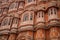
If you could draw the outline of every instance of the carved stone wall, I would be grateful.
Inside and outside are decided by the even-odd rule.
[[[0,40],[60,40],[60,1],[58,0],[0,0]]]

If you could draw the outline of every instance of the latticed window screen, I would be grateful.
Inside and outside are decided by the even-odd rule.
[[[51,15],[55,14],[56,15],[57,13],[57,9],[55,8],[51,8],[50,10],[49,8],[48,14]]]
[[[44,16],[44,12],[42,11],[38,12],[37,15],[38,19],[39,17],[43,17]]]
[[[8,25],[7,24],[8,20],[6,19],[5,18],[2,22],[2,26]]]
[[[29,20],[29,15],[27,14],[26,13],[23,17],[23,21],[25,21]]]
[[[18,18],[14,18],[13,20],[13,24],[18,24]]]
[[[11,4],[9,8],[10,9],[17,8],[18,7],[18,3],[16,2],[15,2]]]
[[[2,21],[1,26],[10,25],[12,19],[8,18],[4,18]]]

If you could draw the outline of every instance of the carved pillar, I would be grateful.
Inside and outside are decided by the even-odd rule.
[[[50,29],[50,40],[58,40],[58,32],[59,34],[58,29],[57,27],[53,27],[51,28]]]
[[[44,29],[40,29],[38,30],[37,31],[36,36],[36,40],[45,40],[45,30]]]

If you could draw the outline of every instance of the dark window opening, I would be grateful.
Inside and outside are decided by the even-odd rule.
[[[33,15],[31,14],[30,16],[30,20],[32,20],[33,19]]]

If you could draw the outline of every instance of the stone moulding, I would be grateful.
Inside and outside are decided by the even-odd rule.
[[[2,35],[7,34],[7,36],[10,32],[10,30],[2,30],[4,31],[0,31],[0,35]]]
[[[36,40],[45,40],[45,38],[36,38]]]
[[[41,28],[45,29],[46,25],[45,26],[45,22],[40,22],[34,26],[34,29],[37,30]]]
[[[19,32],[24,31],[29,31],[27,30],[32,31],[34,30],[33,26],[24,26],[26,27],[22,27],[18,29]]]
[[[17,33],[17,28],[12,28],[10,31],[10,33]]]
[[[60,27],[60,19],[53,19],[49,21],[48,26],[48,27],[51,26],[49,27],[53,26],[57,26]]]

